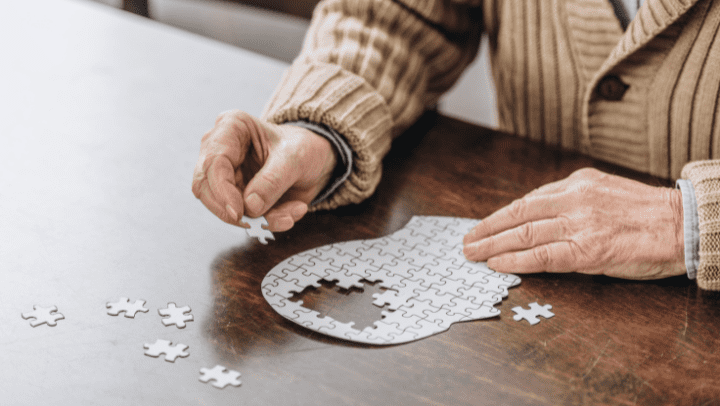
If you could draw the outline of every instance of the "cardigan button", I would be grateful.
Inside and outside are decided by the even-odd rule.
[[[622,99],[624,94],[629,87],[629,85],[625,84],[620,78],[614,75],[609,75],[602,78],[599,83],[597,87],[597,94],[602,98],[606,100],[613,101],[618,101]]]

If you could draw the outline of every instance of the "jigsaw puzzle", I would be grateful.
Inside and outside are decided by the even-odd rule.
[[[145,355],[156,358],[165,353],[165,360],[169,362],[174,362],[179,357],[188,357],[190,354],[184,351],[190,346],[178,343],[176,346],[171,346],[172,342],[165,340],[157,339],[154,344],[144,344],[144,348],[146,348]]]
[[[53,327],[57,325],[57,321],[64,319],[64,315],[57,313],[57,306],[46,307],[42,307],[34,304],[32,312],[22,313],[21,316],[24,319],[31,319],[30,324],[33,328],[43,324]]]
[[[548,319],[554,316],[554,313],[551,312],[552,306],[548,304],[541,306],[536,302],[534,302],[529,304],[530,308],[531,309],[527,310],[519,306],[512,308],[512,310],[517,314],[513,317],[515,321],[520,321],[524,319],[528,321],[530,325],[534,325],[540,322],[537,316],[541,316]]]
[[[378,345],[397,344],[420,339],[447,330],[454,323],[497,316],[500,312],[494,306],[508,295],[508,289],[521,283],[518,276],[493,272],[485,264],[467,261],[462,252],[462,237],[477,224],[479,220],[448,217],[415,216],[405,227],[390,235],[376,239],[352,241],[332,244],[297,254],[281,262],[266,275],[261,285],[264,297],[277,313],[296,323],[321,333],[347,340]],[[374,326],[360,330],[353,328],[354,322],[342,323],[302,306],[302,301],[294,302],[289,299],[309,286],[318,287],[318,280],[337,281],[338,286],[347,289],[353,286],[362,287],[363,281],[380,282],[380,287],[387,289],[383,293],[374,295],[374,304],[381,307],[387,306],[382,319],[374,322]]]
[[[242,375],[238,372],[233,370],[226,371],[226,368],[220,365],[216,365],[213,369],[201,368],[200,371],[202,375],[199,379],[202,382],[206,383],[213,379],[214,381],[212,385],[218,388],[222,389],[228,385],[236,386],[236,387],[241,385],[241,381],[237,379]]]
[[[249,225],[251,227],[244,229],[249,237],[257,238],[257,240],[263,244],[268,245],[267,239],[271,239],[274,240],[274,236],[272,232],[267,229],[268,223],[264,217],[252,218],[245,216],[243,216],[241,221]]]
[[[147,312],[150,310],[143,307],[146,301],[140,299],[131,304],[128,298],[123,297],[117,302],[110,302],[106,303],[106,307],[110,310],[106,311],[108,315],[117,316],[121,313],[124,312],[125,317],[130,318],[134,318],[137,312]]]
[[[158,313],[162,316],[166,316],[161,321],[165,326],[176,325],[176,327],[181,329],[186,327],[186,322],[193,321],[193,314],[184,314],[191,312],[191,308],[188,306],[177,308],[175,303],[170,302],[166,309],[158,309]]]

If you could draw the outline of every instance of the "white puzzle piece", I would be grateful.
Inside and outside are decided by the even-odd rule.
[[[512,311],[517,314],[513,317],[515,321],[520,321],[524,319],[528,321],[532,325],[538,324],[540,321],[537,316],[541,316],[548,319],[554,316],[554,313],[551,312],[552,307],[549,303],[542,306],[535,302],[529,304],[530,308],[531,309],[527,310],[519,306],[512,308]]]
[[[262,291],[266,300],[279,314],[296,323],[321,333],[347,340],[378,345],[397,344],[417,340],[447,330],[454,323],[497,316],[501,312],[493,306],[508,296],[508,289],[521,283],[519,277],[490,270],[485,264],[467,261],[462,252],[464,235],[477,224],[479,220],[448,217],[414,216],[405,227],[388,236],[376,239],[331,244],[294,255],[271,269],[262,282]],[[353,322],[343,323],[302,306],[302,301],[294,302],[287,300],[309,286],[319,287],[319,280],[334,281],[342,288],[362,287],[364,281],[379,282],[379,286],[388,290],[374,296],[374,304],[380,307],[387,306],[382,319],[374,322],[374,326],[360,330],[353,328]]]
[[[251,227],[244,229],[249,237],[257,238],[260,243],[267,245],[268,243],[267,239],[271,239],[274,240],[274,236],[272,232],[267,229],[268,223],[264,217],[252,218],[245,216],[243,216],[241,221],[249,225]]]
[[[32,312],[22,313],[21,316],[24,319],[32,319],[29,324],[33,327],[36,327],[42,324],[46,324],[49,326],[53,327],[57,325],[57,321],[64,319],[64,315],[60,313],[57,313],[57,306],[46,307],[42,307],[34,304]]]
[[[139,299],[134,302],[135,303],[130,303],[129,299],[125,297],[121,297],[118,302],[110,302],[106,303],[106,307],[108,308],[107,313],[108,315],[117,316],[121,313],[125,312],[124,316],[127,318],[134,318],[137,312],[147,312],[150,310],[144,307],[145,300]]]
[[[144,348],[146,348],[145,355],[156,358],[165,353],[165,360],[169,362],[174,362],[179,357],[188,357],[190,354],[184,351],[190,346],[178,343],[176,346],[171,346],[172,342],[165,340],[157,339],[154,344],[144,344]]]
[[[199,379],[202,382],[206,383],[213,379],[215,381],[211,384],[217,388],[222,389],[228,385],[237,386],[241,386],[241,382],[238,378],[242,375],[238,372],[233,370],[226,371],[226,368],[220,365],[216,365],[213,369],[201,368],[200,371],[202,375]]]
[[[175,303],[169,302],[167,309],[158,309],[159,315],[165,316],[161,321],[165,326],[176,325],[176,327],[181,329],[186,327],[186,322],[193,321],[194,318],[192,314],[185,314],[191,312],[191,308],[188,306],[178,308]]]

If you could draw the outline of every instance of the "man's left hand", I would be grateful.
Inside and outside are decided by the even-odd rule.
[[[605,275],[629,279],[656,279],[685,274],[682,195],[678,189],[651,186],[625,178],[604,173],[594,169],[586,168],[575,172],[566,179],[542,186],[484,219],[464,237],[464,253],[469,260],[486,261],[491,269],[507,273],[557,272],[575,272]]]

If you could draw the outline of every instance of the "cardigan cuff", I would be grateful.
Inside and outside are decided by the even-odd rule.
[[[382,159],[390,149],[393,121],[388,105],[379,93],[362,78],[333,64],[307,61],[298,58],[286,72],[277,89],[261,116],[265,120],[277,124],[301,121],[306,121],[324,125],[342,135],[353,152],[352,172],[346,181],[342,183],[334,193],[312,207],[313,210],[334,208],[351,203],[358,203],[370,196],[375,190],[380,180]]]
[[[703,160],[688,163],[683,168],[681,178],[690,180],[694,188],[697,205],[699,236],[699,242],[698,255],[699,259],[696,278],[698,286],[702,289],[720,291],[720,160]]]
[[[688,278],[692,280],[696,279],[696,275],[699,263],[699,226],[697,209],[697,205],[694,188],[691,181],[683,179],[678,179],[675,186],[680,189],[682,196],[683,211],[685,259],[686,269]]]

